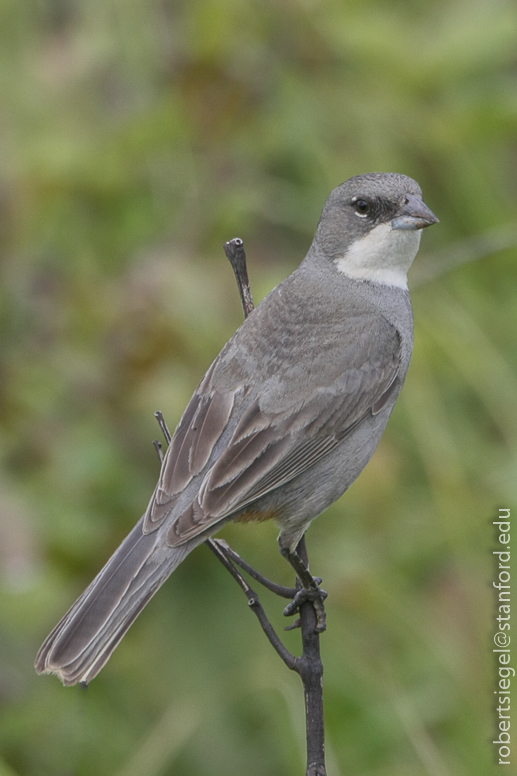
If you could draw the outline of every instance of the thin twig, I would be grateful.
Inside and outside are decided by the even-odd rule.
[[[297,666],[299,659],[294,656],[285,646],[274,629],[268,618],[256,592],[251,587],[226,555],[221,543],[210,539],[205,542],[205,543],[232,575],[246,595],[248,599],[248,603],[251,609],[257,617],[263,630],[271,644],[286,666],[292,670],[297,670]]]
[[[172,436],[167,425],[167,424],[161,411],[156,411],[155,416],[161,429],[165,439],[168,445],[169,445],[172,439]]]
[[[154,446],[160,461],[160,463],[162,463],[164,459],[164,457],[162,445],[158,440],[153,440],[153,444]]]
[[[279,596],[290,600],[294,598],[298,592],[296,588],[290,588],[282,586],[268,579],[241,558],[230,546],[225,540],[221,539],[213,540],[222,546],[227,557],[244,570],[257,581],[272,592]]]
[[[224,251],[232,266],[237,281],[245,319],[254,310],[254,304],[247,271],[246,256],[244,249],[242,238],[234,238],[224,244]]]

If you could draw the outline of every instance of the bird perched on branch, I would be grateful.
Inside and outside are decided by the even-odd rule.
[[[302,264],[251,313],[212,364],[189,403],[163,459],[159,480],[146,512],[87,589],[49,635],[37,655],[36,668],[39,673],[54,673],[67,685],[88,682],[98,674],[136,617],[162,584],[192,550],[231,521],[253,522],[274,519],[280,528],[279,542],[282,553],[291,554],[311,522],[346,491],[365,467],[375,451],[405,380],[413,347],[413,322],[406,274],[417,253],[422,229],[439,221],[423,202],[417,182],[401,174],[374,173],[353,177],[332,191],[326,203],[312,244]]]

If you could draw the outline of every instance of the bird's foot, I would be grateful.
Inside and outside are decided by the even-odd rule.
[[[327,592],[320,588],[321,578],[312,576],[307,566],[296,551],[292,551],[287,548],[281,547],[280,549],[281,553],[291,565],[295,571],[301,584],[300,588],[289,605],[284,609],[284,615],[289,616],[298,612],[302,604],[309,601],[313,604],[316,616],[316,620],[315,631],[319,633],[326,631],[326,615],[324,602],[327,597]],[[298,627],[296,623],[291,627]]]
[[[326,615],[324,602],[328,595],[326,591],[319,587],[321,580],[320,578],[313,578],[315,586],[308,589],[304,587],[300,588],[291,602],[285,608],[283,612],[284,616],[291,616],[299,611],[301,605],[308,601],[312,602],[316,615],[316,623],[315,630],[319,633],[326,630]],[[285,630],[293,629],[300,626],[299,619],[292,626],[288,626]]]

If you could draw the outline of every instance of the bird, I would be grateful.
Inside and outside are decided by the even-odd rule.
[[[367,465],[377,447],[406,378],[413,349],[413,316],[406,275],[419,249],[422,230],[439,221],[423,201],[419,183],[403,174],[378,172],[354,176],[335,188],[327,199],[310,250],[295,271],[269,293],[247,317],[210,366],[188,404],[163,458],[158,483],[143,516],[92,582],[44,641],[35,662],[37,672],[57,674],[65,686],[88,683],[99,673],[141,610],[187,555],[231,521],[250,523],[274,519],[280,530],[278,541],[282,554],[293,554],[311,522],[346,492]]]

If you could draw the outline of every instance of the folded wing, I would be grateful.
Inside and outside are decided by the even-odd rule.
[[[198,475],[199,487],[196,496],[186,509],[172,519],[167,535],[168,546],[176,547],[204,532],[212,526],[303,473],[334,449],[368,414],[380,412],[389,398],[398,374],[400,359],[400,345],[397,330],[383,320],[373,338],[369,330],[362,360],[355,353],[354,364],[347,369],[337,364],[335,379],[316,381],[300,396],[293,395],[291,402],[282,401],[283,407],[279,412],[264,411],[263,393],[253,396],[253,385],[237,385],[233,391],[210,390],[218,380],[204,381],[205,391],[196,392],[179,425],[166,456],[158,485],[145,517],[144,532],[153,531],[170,516],[183,490]],[[242,406],[243,397],[248,397],[246,408],[223,451],[214,460],[212,452],[231,419],[233,407]]]

